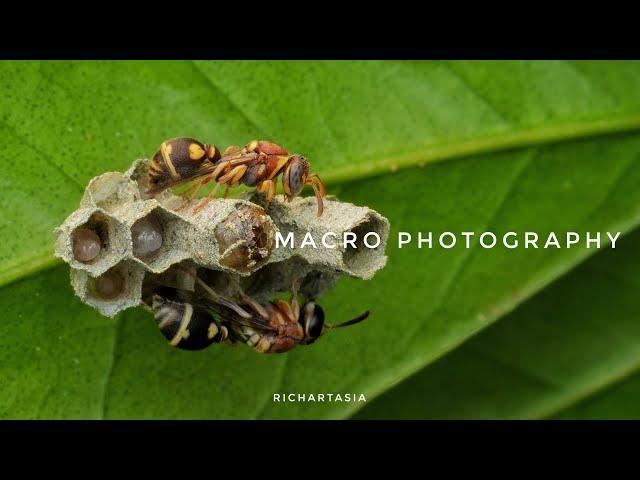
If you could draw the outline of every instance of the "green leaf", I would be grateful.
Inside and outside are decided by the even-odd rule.
[[[329,318],[341,321],[369,308],[373,314],[364,324],[329,335],[312,346],[281,356],[261,356],[245,348],[213,348],[197,353],[170,350],[146,312],[132,309],[112,321],[101,317],[72,296],[65,265],[0,288],[0,302],[10,328],[0,339],[3,372],[0,404],[2,417],[216,418],[345,417],[362,404],[273,404],[273,392],[364,392],[369,400],[463,342],[594,252],[585,248],[514,250],[470,248],[439,249],[395,248],[397,231],[579,231],[631,230],[640,221],[640,166],[637,161],[640,138],[640,64],[635,62],[381,62],[58,62],[34,63],[6,62],[0,65],[0,79],[7,93],[0,100],[1,154],[11,166],[0,189],[0,284],[12,281],[51,265],[52,230],[77,204],[87,179],[106,170],[123,170],[135,157],[148,156],[165,137],[189,135],[224,146],[257,137],[272,139],[307,155],[318,172],[341,199],[374,207],[391,220],[392,232],[388,266],[370,282],[345,279],[321,301]],[[456,159],[419,168],[430,161]],[[64,332],[58,344],[55,331]]]
[[[640,376],[636,373],[629,378],[613,384],[604,390],[596,392],[591,396],[553,417],[556,419],[582,419],[586,420],[595,419],[633,419],[637,420],[640,416],[639,404],[640,392]]]
[[[38,418],[98,418],[102,416],[102,406],[109,369],[112,362],[115,336],[115,323],[98,317],[95,311],[77,301],[69,284],[67,267],[58,267],[0,289],[0,304],[2,309],[3,331],[0,341],[0,418],[7,419]]]
[[[613,248],[601,252],[520,306],[514,311],[452,352],[384,394],[358,413],[357,418],[543,418],[560,413],[561,418],[638,416],[637,401],[637,381],[619,387],[620,381],[640,371],[640,325],[637,320],[640,313],[638,298],[640,265],[640,230],[636,230]],[[600,390],[609,390],[613,393],[600,394]]]

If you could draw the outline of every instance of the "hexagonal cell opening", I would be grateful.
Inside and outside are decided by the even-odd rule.
[[[142,283],[142,302],[150,307],[152,298],[158,287],[163,286],[172,288],[176,288],[188,291],[193,291],[195,286],[195,276],[197,271],[197,267],[191,260],[186,260],[170,266],[166,271],[158,273],[147,272]]]
[[[92,214],[88,220],[74,229],[71,236],[72,246],[74,258],[81,263],[91,265],[98,263],[108,255],[111,249],[110,232],[114,231],[114,220],[101,213],[97,212]]]
[[[144,275],[144,268],[135,262],[129,261],[124,261],[109,269],[100,275],[95,277],[91,276],[88,272],[77,269],[71,269],[71,281],[76,294],[86,303],[95,308],[105,316],[112,317],[119,312],[126,309],[140,304],[141,288]]]
[[[131,226],[132,252],[135,257],[144,261],[149,261],[158,255],[163,245],[164,230],[164,226],[155,210],[139,219]]]
[[[88,277],[86,287],[87,299],[96,302],[113,302],[125,298],[130,295],[133,288],[131,273],[127,263],[122,263],[113,267],[98,277]]]
[[[355,234],[355,249],[351,243],[345,245],[345,249],[343,255],[343,262],[352,273],[359,274],[371,270],[373,265],[379,262],[384,255],[384,251],[388,236],[388,227],[383,220],[370,214],[363,222],[359,224],[349,231]],[[371,248],[365,244],[365,236],[367,245],[375,245],[379,238],[379,243],[375,248]],[[367,237],[370,232],[374,232],[373,233]]]
[[[157,207],[143,217],[137,220],[131,225],[132,250],[133,256],[153,270],[163,269],[186,258],[188,254],[181,243],[178,231],[180,227],[184,228],[185,221],[161,208]]]
[[[238,206],[224,221],[217,225],[215,233],[220,255],[220,264],[238,272],[245,273],[253,271],[266,263],[275,246],[275,227],[263,210],[259,207],[242,204]]]
[[[299,294],[311,297],[320,296],[335,284],[341,273],[333,271],[320,271],[304,259],[298,256],[293,256],[287,260],[268,264],[250,276],[239,278],[240,285],[247,294],[260,299],[264,299],[283,292],[289,294],[294,280],[301,278],[303,279],[299,289]]]
[[[123,174],[119,172],[108,172],[95,178],[90,182],[85,195],[89,194],[94,204],[98,207],[110,212],[112,212],[125,202],[132,202],[137,200],[139,196],[134,185],[128,181],[124,181]]]

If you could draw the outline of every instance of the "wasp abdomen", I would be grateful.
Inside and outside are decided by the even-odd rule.
[[[205,348],[213,343],[218,343],[227,339],[228,333],[226,327],[218,326],[212,313],[204,308],[187,303],[176,302],[156,295],[153,298],[152,309],[154,313],[156,322],[162,333],[172,346],[188,350],[199,350]]]
[[[163,142],[152,158],[148,172],[149,188],[150,193],[157,192],[164,189],[182,182],[188,181],[202,174],[203,169],[220,158],[220,152],[215,146],[204,144],[192,138],[186,137],[180,137]]]

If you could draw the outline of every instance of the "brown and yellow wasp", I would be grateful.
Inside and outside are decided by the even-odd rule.
[[[191,194],[190,199],[194,198],[201,187],[213,181],[217,184],[207,198],[195,209],[196,213],[215,197],[218,189],[221,185],[226,185],[225,197],[228,189],[240,185],[255,186],[257,190],[266,194],[265,211],[275,195],[277,176],[281,175],[285,197],[289,200],[299,195],[305,185],[311,185],[314,190],[318,204],[318,216],[322,216],[325,186],[317,174],[309,172],[309,163],[304,157],[295,154],[291,155],[282,147],[272,142],[255,140],[243,147],[232,146],[226,149],[222,155],[214,145],[204,144],[191,138],[183,137],[164,141],[152,158],[148,173],[149,186],[147,192],[151,195],[185,182],[200,179],[182,195]]]
[[[297,286],[293,284],[291,302],[279,300],[268,302],[259,302],[241,292],[239,303],[218,294],[199,278],[195,277],[196,282],[201,288],[200,292],[192,292],[164,286],[154,289],[151,299],[151,307],[160,330],[173,347],[191,350],[200,350],[214,343],[227,342],[232,344],[244,343],[261,353],[281,353],[289,351],[298,345],[310,345],[329,330],[359,323],[369,315],[368,311],[349,321],[334,325],[324,323],[324,311],[313,299],[307,299],[301,306],[298,302]]]

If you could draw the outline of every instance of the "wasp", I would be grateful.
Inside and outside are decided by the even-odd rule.
[[[195,277],[196,281],[204,290],[204,294],[186,291],[171,287],[161,287],[156,289],[152,297],[151,305],[157,325],[172,346],[189,350],[200,350],[212,344],[225,342],[230,344],[245,343],[259,353],[283,353],[289,351],[298,345],[310,345],[329,330],[359,323],[368,317],[368,311],[351,320],[335,325],[325,323],[324,310],[312,299],[307,299],[301,306],[298,302],[297,288],[298,282],[293,282],[291,302],[280,300],[260,302],[241,292],[239,301],[235,302],[215,292],[200,277]]]
[[[193,212],[196,213],[203,209],[215,196],[220,186],[226,185],[225,198],[229,189],[240,185],[255,186],[257,190],[266,194],[265,211],[275,195],[277,177],[282,174],[282,183],[285,196],[288,201],[299,195],[305,185],[310,185],[314,190],[318,205],[317,214],[319,218],[323,212],[323,198],[326,192],[324,184],[317,174],[309,172],[310,164],[303,156],[295,154],[291,155],[282,147],[272,142],[255,140],[242,147],[230,146],[221,154],[214,145],[204,144],[191,138],[185,137],[164,141],[152,158],[148,173],[148,194],[153,195],[179,184],[198,179],[200,180],[182,194],[191,194],[184,206],[193,200],[202,186],[214,181],[216,185],[209,195]]]

